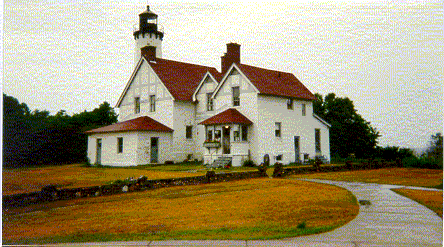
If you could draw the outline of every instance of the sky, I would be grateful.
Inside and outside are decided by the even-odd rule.
[[[378,130],[381,136],[378,140],[380,146],[396,146],[421,149],[429,144],[431,135],[443,130],[443,121],[444,1],[298,1],[294,3],[269,1],[242,2],[236,1],[151,1],[150,9],[159,15],[158,23],[163,26],[165,34],[162,44],[162,58],[211,66],[220,70],[220,58],[226,51],[226,43],[233,42],[241,44],[241,63],[293,73],[312,93],[328,94],[333,92],[339,97],[347,97],[352,100],[359,114]],[[148,1],[38,1],[6,0],[3,4],[3,92],[27,104],[31,110],[49,110],[52,115],[63,109],[69,114],[92,110],[105,101],[114,106],[128,81],[134,67],[134,49],[133,26],[138,23],[138,14],[145,10]]]

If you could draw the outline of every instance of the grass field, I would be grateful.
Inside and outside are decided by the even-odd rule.
[[[441,191],[433,191],[419,190],[407,189],[401,188],[403,189],[392,189],[392,190],[401,195],[411,199],[427,207],[436,213],[442,218],[443,218],[443,192]]]
[[[385,169],[366,170],[348,171],[338,172],[322,173],[308,174],[292,175],[291,178],[299,178],[322,179],[339,181],[360,182],[385,184],[404,185],[412,186],[442,188],[443,180],[443,170],[408,168],[383,168]]]
[[[117,195],[52,202],[37,207],[3,212],[3,243],[12,243],[21,244],[128,240],[185,239],[268,239],[289,237],[316,233],[330,230],[348,222],[356,216],[359,210],[356,199],[350,192],[335,186],[292,180],[262,178],[222,183],[166,188],[156,190]]]
[[[124,168],[114,167],[106,167],[102,168],[92,167],[85,167],[80,164],[71,164],[73,165],[50,166],[46,167],[15,169],[3,169],[2,173],[3,177],[2,189],[4,195],[40,191],[42,187],[52,184],[65,188],[96,186],[107,184],[118,179],[125,179],[129,177],[133,177],[137,178],[143,175],[148,177],[148,179],[155,179],[181,177],[197,176],[205,174],[204,166],[200,165],[190,164],[166,165],[162,166],[141,166]]]

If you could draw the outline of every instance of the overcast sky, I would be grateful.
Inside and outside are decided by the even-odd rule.
[[[393,145],[413,148],[426,146],[432,134],[443,131],[443,78],[444,45],[443,1],[362,1],[350,3],[346,1],[308,1],[295,3],[263,2],[223,2],[195,1],[191,2],[175,1],[149,1],[152,10],[159,15],[159,22],[164,28],[165,34],[163,42],[162,57],[169,59],[212,66],[220,70],[220,58],[226,50],[225,43],[234,42],[241,44],[241,61],[246,64],[290,72],[300,79],[313,93],[327,94],[332,92],[341,97],[348,97],[353,101],[358,112],[380,132],[379,146]],[[30,109],[48,110],[53,114],[64,108],[69,114],[93,109],[105,100],[115,105],[131,74],[133,68],[134,50],[133,25],[138,23],[138,14],[146,9],[147,1],[32,1],[14,1],[8,0],[4,2],[3,53],[3,92],[29,105]]]

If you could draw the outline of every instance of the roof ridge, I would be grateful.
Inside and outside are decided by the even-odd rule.
[[[260,69],[268,71],[277,72],[288,74],[294,75],[292,74],[294,73],[284,71],[274,70],[261,67],[251,65],[245,64],[241,64],[243,63],[239,64],[242,66],[246,66],[251,67],[256,69]]]
[[[197,66],[205,68],[209,68],[214,69],[219,73],[221,73],[214,67],[207,66],[205,65],[195,64],[187,62],[180,61],[168,59],[162,58],[156,58],[156,60],[163,60],[167,61],[172,62],[180,63],[188,65]],[[149,63],[152,63],[150,60]],[[154,62],[153,64],[155,64]]]

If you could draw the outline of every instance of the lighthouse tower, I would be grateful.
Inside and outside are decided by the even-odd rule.
[[[147,5],[147,9],[143,12],[139,14],[139,21],[138,28],[136,23],[133,34],[135,39],[135,64],[138,62],[141,56],[141,48],[148,46],[152,46],[156,47],[156,57],[161,58],[161,46],[164,34],[162,27],[158,25],[157,20],[158,15],[151,11]]]

